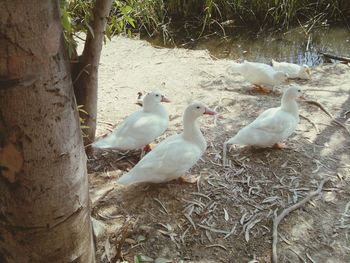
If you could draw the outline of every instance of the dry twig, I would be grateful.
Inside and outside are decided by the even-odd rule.
[[[314,259],[307,253],[306,254],[307,258],[313,263],[316,263]]]
[[[223,230],[214,228],[207,226],[199,224],[198,225],[199,227],[210,231],[215,233],[224,234],[226,235],[230,233],[230,231]]]
[[[115,241],[116,253],[116,254],[112,260],[112,262],[117,262],[118,259],[123,259],[122,252],[121,250],[129,233],[130,230],[136,222],[132,222],[134,221],[130,218],[127,218],[123,225],[116,235]]]
[[[226,251],[228,251],[228,249],[224,246],[220,244],[215,244],[211,245],[207,245],[206,248],[217,247],[221,248]]]
[[[343,56],[339,56],[334,54],[318,51],[318,53],[322,54],[325,58],[330,59],[332,59],[340,61],[346,63],[350,63],[350,58],[348,57]]]
[[[169,215],[169,213],[166,208],[160,200],[156,198],[153,198],[153,200],[157,202],[163,209],[165,212],[165,213]],[[163,213],[164,213],[161,209],[160,211]]]
[[[278,261],[277,249],[278,235],[278,226],[281,221],[291,212],[301,207],[308,202],[314,197],[320,194],[325,183],[331,179],[327,178],[324,178],[320,183],[317,190],[314,191],[309,193],[310,194],[297,203],[283,210],[277,217],[276,213],[275,216],[273,220],[273,234],[272,251],[273,255],[272,256],[272,261],[273,263],[277,263]]]
[[[310,123],[312,124],[315,129],[317,134],[319,134],[319,130],[316,124],[311,120],[307,117],[301,114],[299,114],[300,117],[306,120]]]
[[[298,256],[299,259],[303,261],[303,263],[307,263],[307,262],[298,252],[291,248],[288,249],[294,253],[294,254]]]

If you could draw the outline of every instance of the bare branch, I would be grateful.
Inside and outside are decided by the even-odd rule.
[[[272,261],[273,263],[277,263],[278,261],[277,247],[278,237],[278,226],[281,221],[291,212],[301,207],[308,202],[314,197],[320,194],[325,183],[331,179],[328,178],[324,178],[320,183],[317,190],[310,192],[309,195],[297,203],[283,210],[278,216],[276,214],[273,220],[273,234],[272,251],[273,255],[272,256]]]

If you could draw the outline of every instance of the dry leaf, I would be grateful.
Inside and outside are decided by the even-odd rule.
[[[223,211],[224,209],[224,217],[225,221],[228,221],[229,219],[229,215],[226,209],[224,207]]]

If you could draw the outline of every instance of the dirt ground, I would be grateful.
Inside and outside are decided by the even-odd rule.
[[[170,113],[170,127],[159,140],[182,130],[182,111],[191,100],[201,100],[221,114],[217,118],[203,117],[200,125],[209,146],[203,157],[188,174],[201,176],[197,184],[180,184],[171,182],[167,184],[124,187],[116,185],[116,179],[133,166],[138,160],[139,152],[95,151],[88,156],[88,164],[94,224],[97,237],[97,262],[117,262],[115,256],[121,253],[126,262],[251,262],[271,262],[272,248],[272,221],[275,212],[279,213],[284,209],[301,200],[311,191],[315,190],[323,178],[330,177],[320,195],[286,217],[279,226],[278,253],[280,262],[307,262],[342,263],[350,261],[350,134],[316,106],[304,103],[300,103],[300,113],[311,121],[302,118],[296,132],[287,142],[287,148],[282,150],[242,148],[231,149],[228,157],[232,163],[231,167],[221,167],[223,142],[254,119],[265,109],[280,105],[280,94],[262,95],[251,92],[249,84],[240,77],[227,73],[229,61],[212,59],[207,51],[155,48],[146,42],[118,37],[109,42],[103,49],[100,68],[98,110],[98,135],[105,134],[128,115],[139,108],[135,103],[138,91],[158,89],[164,92],[173,102],[165,105]],[[350,114],[345,114],[350,108],[350,66],[330,64],[313,68],[311,81],[296,81],[303,89],[308,99],[319,102],[341,122],[350,128]]]

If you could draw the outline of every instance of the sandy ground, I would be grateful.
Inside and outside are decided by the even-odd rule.
[[[97,250],[98,262],[117,262],[113,257],[120,251],[127,262],[271,262],[272,222],[274,212],[280,213],[283,209],[301,200],[311,191],[316,189],[322,178],[328,177],[332,180],[326,183],[321,195],[286,217],[279,227],[278,254],[281,262],[350,262],[350,163],[350,135],[317,107],[307,104],[300,104],[300,113],[315,123],[302,119],[295,133],[287,142],[288,148],[283,150],[242,148],[231,150],[228,157],[232,162],[232,167],[221,167],[222,143],[268,107],[279,106],[280,94],[262,95],[251,92],[248,84],[240,77],[227,73],[229,61],[212,59],[207,51],[155,48],[146,42],[118,37],[109,42],[103,49],[100,68],[98,110],[98,135],[104,134],[139,107],[135,103],[137,91],[159,89],[171,98],[172,103],[166,105],[169,111],[171,120],[169,128],[159,140],[181,130],[183,110],[191,100],[201,100],[220,113],[220,118],[202,117],[202,130],[208,142],[208,148],[202,160],[190,171],[190,175],[201,175],[197,184],[180,184],[144,185],[126,188],[115,185],[115,180],[137,162],[139,153],[104,152],[94,151],[89,157],[88,163],[93,216],[97,232]],[[313,69],[312,80],[298,82],[308,98],[319,102],[339,120],[350,128],[349,121],[350,114],[344,115],[350,108],[350,68],[346,65],[339,64],[321,66]]]

